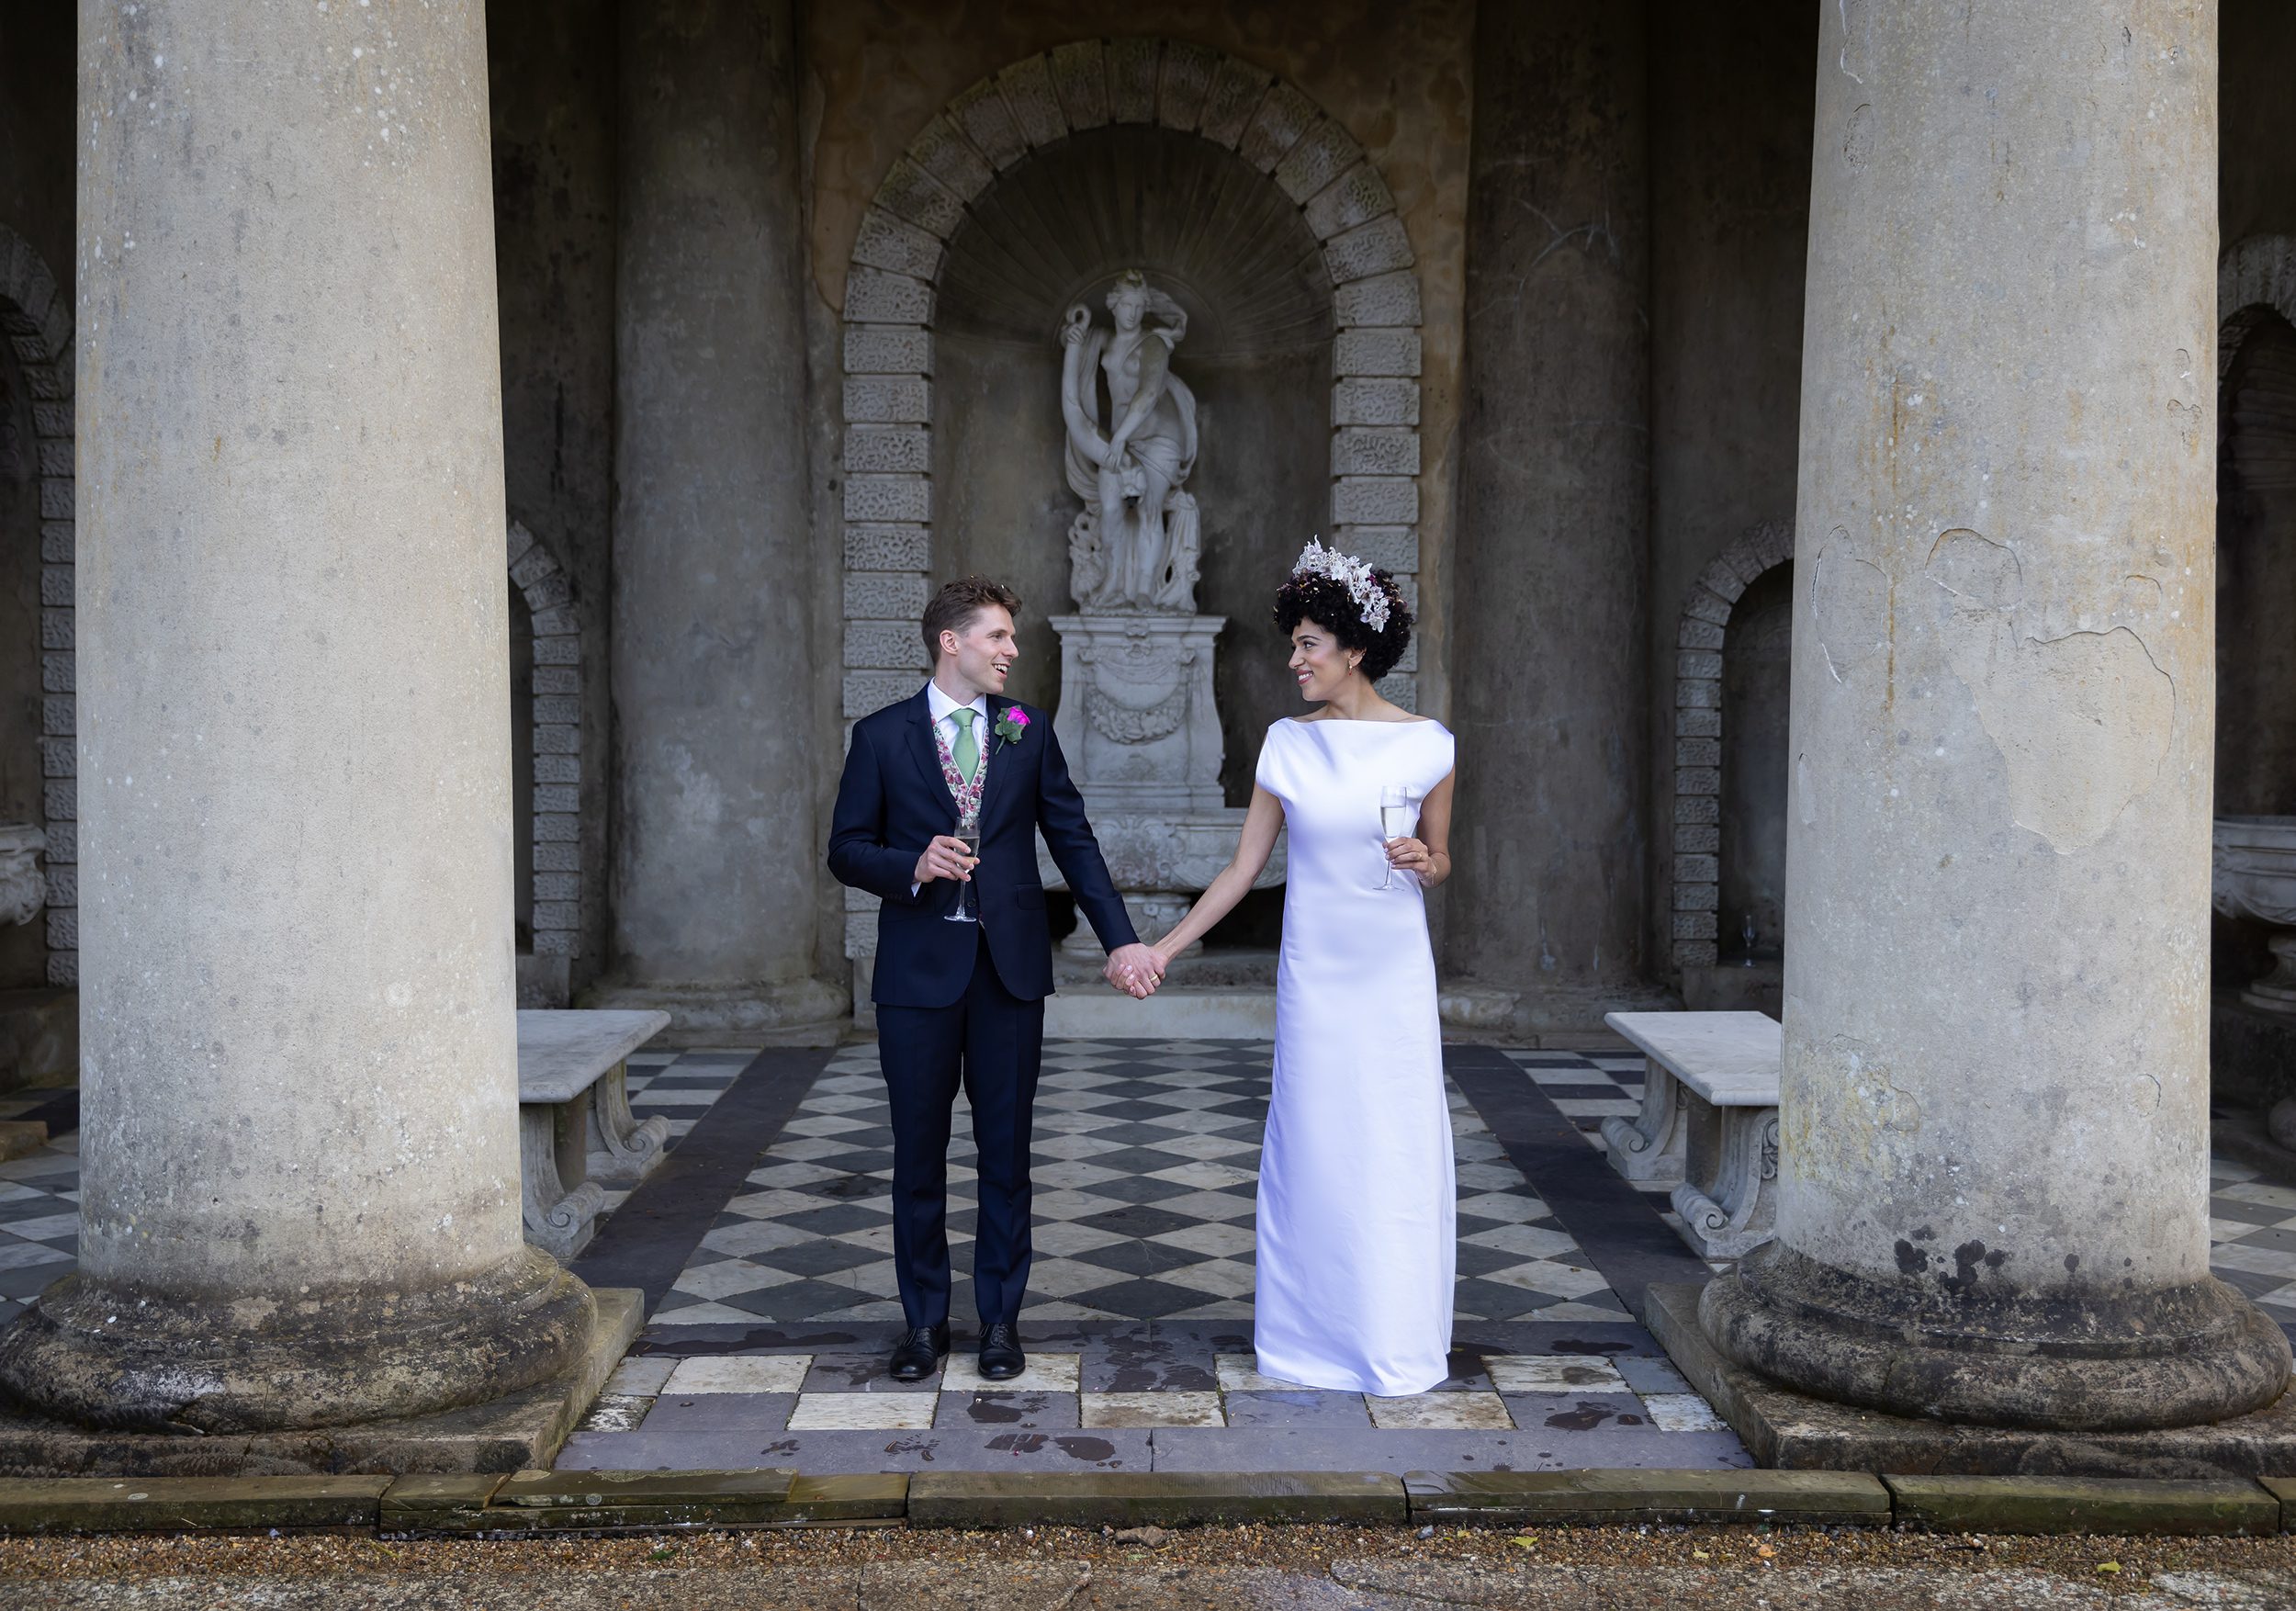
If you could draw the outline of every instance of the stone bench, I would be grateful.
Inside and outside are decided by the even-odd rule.
[[[669,1025],[670,1016],[658,1010],[521,1010],[516,1015],[522,1160],[522,1198],[525,1239],[564,1263],[591,1239],[608,1185],[636,1185],[658,1163],[668,1142],[669,1121],[659,1115],[638,1122],[631,1112],[626,1087],[626,1058]]]
[[[1693,1246],[1707,1259],[1737,1258],[1773,1235],[1782,1034],[1778,1022],[1759,1012],[1632,1012],[1605,1014],[1605,1023],[1646,1054],[1643,1110],[1635,1119],[1605,1119],[1601,1131],[1613,1166],[1627,1179],[1675,1184],[1671,1201]]]

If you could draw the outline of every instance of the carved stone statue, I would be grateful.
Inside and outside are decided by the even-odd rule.
[[[1198,456],[1197,410],[1193,393],[1169,367],[1174,350],[1186,332],[1187,314],[1167,294],[1151,287],[1139,270],[1127,271],[1106,299],[1114,328],[1097,328],[1082,302],[1068,308],[1061,334],[1064,349],[1062,400],[1067,435],[1066,466],[1069,487],[1087,505],[1071,525],[1072,592],[1086,612],[1125,611],[1193,613],[1200,541],[1197,504],[1184,486]],[[1110,407],[1105,419],[1098,401],[1104,378]]]
[[[1225,618],[1195,614],[1200,541],[1198,504],[1185,487],[1199,454],[1197,399],[1170,364],[1187,325],[1185,310],[1136,269],[1123,274],[1106,298],[1113,327],[1095,327],[1086,304],[1071,305],[1061,327],[1066,481],[1085,504],[1068,531],[1076,614],[1050,618],[1062,642],[1062,690],[1053,725],[1138,930],[1151,939],[1167,930],[1225,862],[1244,812],[1223,804],[1221,730],[1214,697],[1214,646]],[[1065,949],[1087,959],[1095,940],[1083,924]],[[1281,848],[1258,882],[1264,887],[1282,881]],[[1041,853],[1040,870],[1054,887],[1061,873]]]

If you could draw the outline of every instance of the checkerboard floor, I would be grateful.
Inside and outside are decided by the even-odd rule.
[[[1640,1053],[1593,1053],[1512,1051],[1506,1054],[1517,1064],[1598,1154],[1605,1150],[1600,1129],[1603,1119],[1613,1116],[1633,1117],[1640,1113],[1645,1065]],[[1688,1245],[1684,1224],[1671,1206],[1671,1185],[1628,1181],[1646,1200],[1653,1211]],[[1728,1269],[1729,1261],[1708,1261],[1716,1273]]]
[[[1251,1316],[1256,1167],[1267,1099],[1270,1053],[1266,1042],[1062,1042],[1046,1047],[1037,1104],[1033,1164],[1036,1253],[1023,1321],[1241,1320]],[[872,1045],[838,1053],[709,1232],[653,1318],[665,1324],[899,1321],[889,1199],[892,1151],[887,1103]],[[1459,1232],[1454,1311],[1461,1321],[1619,1321],[1627,1312],[1455,1087],[1451,1091]],[[974,1312],[964,1266],[976,1216],[969,1113],[961,1101],[951,1154],[950,1234],[958,1277],[951,1312],[962,1325]]]
[[[601,1469],[794,1464],[817,1472],[947,1469],[1384,1470],[1743,1466],[1747,1453],[1641,1330],[1464,1097],[1452,1091],[1461,1239],[1451,1378],[1432,1392],[1391,1401],[1258,1378],[1251,1352],[1252,1211],[1267,1076],[1265,1042],[1067,1042],[1048,1045],[1037,1121],[1038,1261],[1023,1326],[1031,1365],[1018,1382],[983,1382],[969,1355],[970,1290],[956,1292],[960,1350],[926,1383],[894,1384],[884,1358],[897,1326],[884,1200],[892,1160],[873,1046],[836,1053],[714,1217],[633,1349],[559,1459],[564,1467]],[[36,1155],[0,1165],[0,1322],[73,1267],[77,1233],[77,1136],[67,1132]],[[2212,1184],[2216,1272],[2296,1327],[2296,1193],[2220,1159]],[[1638,1110],[1642,1066],[1635,1056],[1521,1051],[1509,1057],[1595,1147],[1602,1118]],[[629,1070],[634,1110],[669,1117],[674,1147],[751,1062],[748,1049],[638,1053]],[[962,1112],[952,1154],[952,1238],[961,1274],[971,1226],[971,1150]],[[53,1104],[61,1093],[37,1090],[0,1099],[0,1119]]]

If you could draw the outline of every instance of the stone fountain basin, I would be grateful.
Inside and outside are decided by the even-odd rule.
[[[2296,816],[2231,816],[2216,817],[2213,829],[2212,900],[2217,910],[2228,916],[2253,918],[2276,926],[2296,927]]]

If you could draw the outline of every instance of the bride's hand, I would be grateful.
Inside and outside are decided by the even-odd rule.
[[[1423,841],[1406,837],[1387,840],[1385,846],[1390,865],[1395,868],[1424,875],[1433,871],[1432,854]]]

